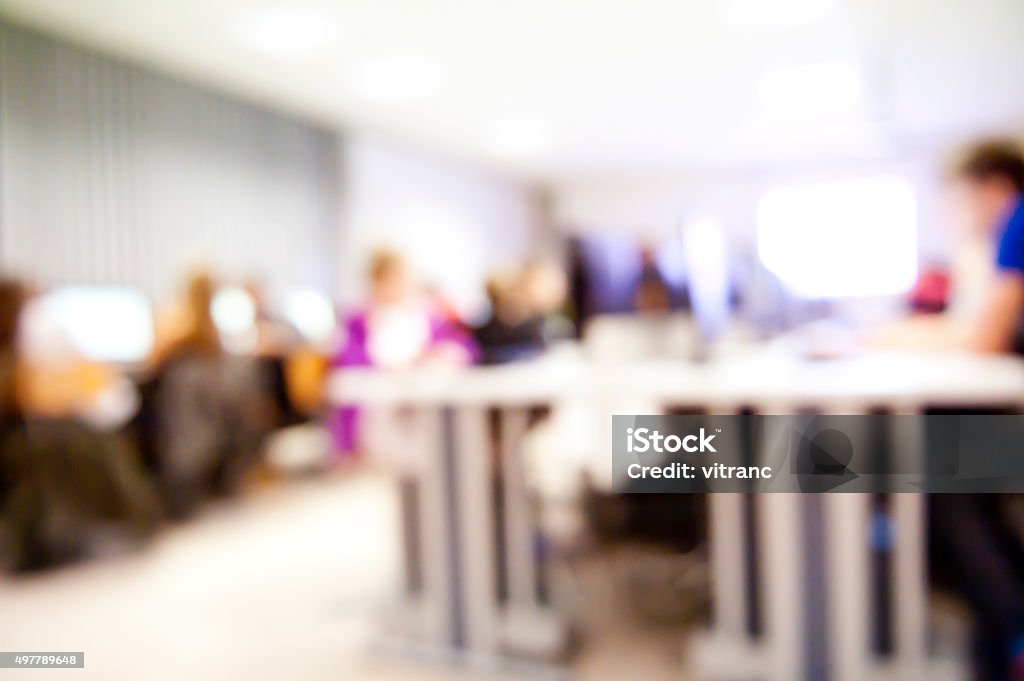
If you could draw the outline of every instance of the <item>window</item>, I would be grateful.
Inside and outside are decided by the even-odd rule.
[[[800,297],[813,299],[898,294],[911,289],[917,276],[916,203],[913,187],[905,178],[888,175],[852,180],[781,187],[767,192],[760,201],[757,212],[757,232],[759,257],[764,266],[778,277],[789,292]]]

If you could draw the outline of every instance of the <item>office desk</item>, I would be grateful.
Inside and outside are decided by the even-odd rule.
[[[460,663],[490,666],[500,659],[554,659],[568,646],[568,624],[545,603],[543,581],[537,558],[536,527],[519,455],[520,445],[528,430],[531,410],[550,405],[575,392],[575,369],[554,371],[534,365],[464,370],[427,369],[398,373],[343,369],[330,379],[329,393],[333,404],[357,405],[365,411],[364,425],[373,430],[377,414],[401,412],[400,417],[388,421],[403,432],[386,454],[398,470],[403,493],[403,517],[406,558],[406,605],[391,618],[390,633],[422,645],[426,654],[439,653]]]
[[[895,413],[918,413],[931,406],[1020,408],[1024,403],[1024,364],[1015,359],[962,356],[869,355],[851,359],[809,362],[769,352],[753,351],[702,363],[650,362],[596,367],[580,362],[539,361],[521,365],[454,371],[423,369],[399,375],[351,370],[333,377],[329,393],[334,404],[414,408],[417,440],[424,450],[415,474],[421,490],[417,500],[422,582],[416,633],[435,643],[474,653],[495,654],[518,649],[555,650],[563,633],[557,618],[539,602],[530,509],[517,457],[529,407],[588,399],[608,431],[615,404],[642,403],[662,411],[696,409],[711,413],[793,414],[809,408],[824,414],[857,414],[880,408]],[[838,680],[935,678],[943,673],[927,660],[927,592],[923,496],[916,494],[890,494],[891,521],[897,538],[891,561],[894,632],[893,653],[881,659],[872,653],[869,638],[872,611],[870,557],[871,494],[714,494],[709,496],[713,619],[710,628],[693,639],[689,655],[698,679]],[[486,510],[494,507],[491,463],[486,414],[493,408],[501,416],[496,472],[505,480],[500,526]],[[759,610],[760,632],[752,632],[750,584],[760,584],[752,604]],[[497,574],[507,581],[507,595],[498,600]],[[758,538],[753,556],[750,535]]]

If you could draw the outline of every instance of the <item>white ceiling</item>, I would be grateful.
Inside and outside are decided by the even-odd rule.
[[[1020,0],[771,0],[770,25],[745,20],[768,5],[769,0],[313,0],[285,3],[256,0],[0,0],[0,7],[10,18],[330,124],[382,133],[524,177],[558,178],[853,156],[880,156],[995,130],[1024,129],[1024,3]],[[853,65],[863,79],[864,103],[858,110],[795,121],[773,119],[758,100],[758,80],[774,69],[840,60]],[[420,80],[406,87],[408,98],[381,102],[357,90],[367,61],[383,59],[419,69]],[[818,11],[812,23],[797,25],[773,21],[804,6]],[[270,16],[269,41],[296,36],[299,44],[258,42]],[[507,158],[496,145],[519,147],[520,157]],[[304,14],[273,15],[282,6],[303,8]],[[307,23],[301,36],[287,31],[288,22]]]

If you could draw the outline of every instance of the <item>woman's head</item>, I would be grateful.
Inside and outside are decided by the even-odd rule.
[[[371,257],[369,269],[370,295],[373,302],[382,305],[394,305],[408,298],[414,290],[414,282],[410,266],[404,257],[396,251],[385,249],[377,250]]]
[[[1009,208],[1024,195],[1024,155],[1019,144],[1012,140],[995,139],[978,143],[964,153],[955,167],[953,175],[955,182],[954,207],[971,232],[986,234],[997,228]]]
[[[186,303],[190,312],[197,316],[210,315],[210,305],[214,295],[215,285],[209,272],[202,270],[196,270],[189,278],[186,284]]]
[[[529,313],[527,301],[521,283],[521,273],[513,269],[503,269],[492,274],[485,283],[485,290],[493,314],[504,323],[519,324]]]
[[[521,286],[532,314],[545,315],[555,311],[564,304],[567,292],[567,285],[564,274],[560,269],[551,263],[545,261],[537,260],[527,264],[521,275]]]
[[[221,348],[219,333],[213,318],[211,307],[216,290],[216,284],[213,277],[209,271],[201,269],[193,272],[185,284],[184,301],[188,324],[185,341],[191,348],[204,352],[219,352]]]

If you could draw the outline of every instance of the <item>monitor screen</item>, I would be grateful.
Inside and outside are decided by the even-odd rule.
[[[55,290],[40,297],[34,304],[34,317],[45,319],[45,326],[63,337],[72,350],[87,359],[99,362],[137,362],[146,358],[152,350],[154,330],[151,306],[145,295],[135,289],[117,286],[67,286]]]

